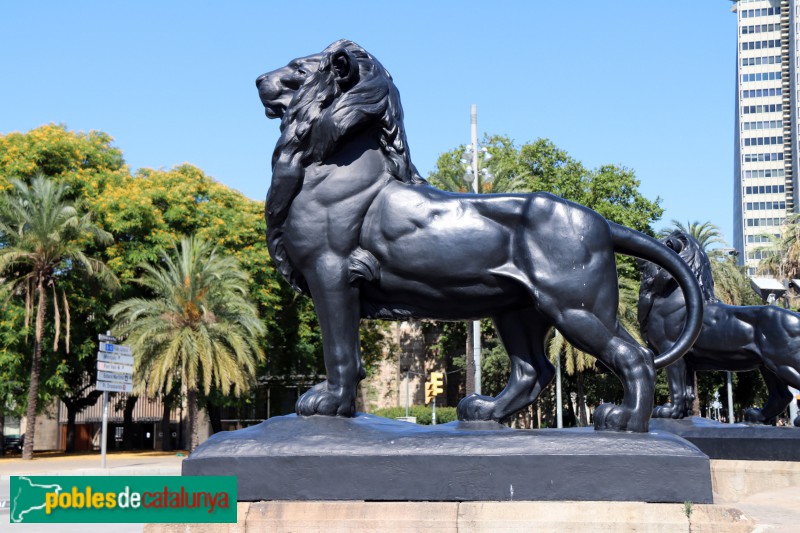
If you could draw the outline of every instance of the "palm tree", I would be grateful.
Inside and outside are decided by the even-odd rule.
[[[144,272],[136,281],[152,294],[152,298],[132,298],[117,304],[109,311],[116,321],[114,328],[115,334],[125,337],[137,355],[134,372],[141,392],[152,395],[179,382],[186,391],[189,413],[190,450],[197,446],[198,391],[209,393],[213,385],[226,395],[232,389],[238,396],[254,382],[257,362],[264,356],[257,342],[266,329],[258,316],[255,305],[249,301],[247,289],[248,279],[234,258],[220,254],[211,244],[197,237],[186,237],[168,253],[162,251],[160,264],[142,264]]]
[[[66,292],[61,291],[60,304],[57,289],[59,279],[72,268],[82,268],[87,274],[98,277],[112,286],[117,282],[102,262],[85,255],[84,249],[93,239],[105,244],[112,240],[111,235],[94,224],[89,213],[81,215],[66,197],[67,187],[38,174],[31,181],[30,186],[19,180],[10,180],[12,188],[0,196],[0,273],[4,288],[12,295],[24,295],[26,312],[25,327],[35,306],[35,330],[26,416],[27,426],[22,458],[28,460],[33,458],[34,439],[42,356],[42,341],[48,301],[48,292],[52,292],[55,328],[54,351],[58,345],[61,325],[59,305],[64,309],[67,325],[67,352],[69,343],[69,310]]]
[[[787,217],[785,226],[779,238],[768,234],[769,244],[759,250],[763,252],[768,252],[760,262],[758,269],[759,273],[766,273],[774,275],[781,279],[793,279],[800,278],[800,214],[795,213]]]
[[[697,240],[708,254],[712,244],[726,245],[719,227],[709,221],[701,223],[699,221],[689,222],[686,225],[674,219],[670,222],[673,226],[661,229],[658,234],[659,239],[666,237],[674,230],[678,230],[688,234]]]
[[[749,296],[749,284],[741,268],[737,266],[734,258],[726,251],[727,243],[718,226],[708,221],[702,223],[695,221],[685,225],[673,219],[672,226],[659,231],[659,237],[666,237],[675,229],[679,230],[692,236],[697,240],[710,260],[717,298],[727,304],[732,305],[742,305],[752,300]],[[718,244],[720,247],[710,248],[714,244]]]

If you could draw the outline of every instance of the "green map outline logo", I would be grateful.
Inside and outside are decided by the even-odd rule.
[[[25,497],[24,491],[22,486],[16,486],[12,485],[10,508],[10,523],[19,523],[24,522],[23,516],[30,512],[44,509],[46,502],[42,501],[40,505],[36,505],[37,501],[32,502],[25,506],[25,510],[19,510],[21,505],[20,499]],[[40,488],[45,488],[54,489],[57,495],[63,490],[61,486],[57,484],[40,485],[31,481],[30,477],[26,476],[15,476],[19,483],[27,483],[31,489]]]
[[[236,476],[10,476],[11,489],[9,522],[13,523],[236,523],[237,488]]]

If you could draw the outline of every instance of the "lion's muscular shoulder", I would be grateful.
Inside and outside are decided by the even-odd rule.
[[[381,238],[391,242],[403,236],[428,226],[435,221],[450,216],[457,216],[462,210],[458,199],[444,192],[429,186],[416,186],[393,182],[387,185],[378,195],[368,211],[364,223],[364,233],[365,237],[369,235],[374,231],[380,231]]]
[[[356,201],[352,195],[342,197],[343,183],[328,188],[330,194],[324,197],[318,194],[326,190],[324,180],[330,177],[329,172],[320,170],[322,164],[335,164],[335,157],[358,157],[346,152],[354,150],[354,140],[371,135],[372,142],[365,143],[380,151],[382,161],[378,169],[369,170],[366,176],[382,182],[387,174],[398,181],[409,183],[423,183],[409,157],[399,94],[388,72],[373,56],[351,41],[341,40],[332,44],[322,52],[294,60],[284,67],[260,76],[256,81],[268,118],[281,118],[281,136],[272,155],[273,179],[266,205],[267,237],[270,252],[279,270],[295,289],[306,293],[305,283],[285,245],[284,234],[288,217],[295,211],[290,208],[304,184],[314,187],[319,205],[329,208],[333,203],[346,202],[357,212],[365,213],[368,206],[353,207]]]

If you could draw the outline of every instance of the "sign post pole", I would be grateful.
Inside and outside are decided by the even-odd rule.
[[[103,391],[103,406],[101,440],[101,468],[106,468],[107,437],[108,407],[109,391],[131,393],[133,386],[132,380],[134,359],[131,348],[127,346],[114,344],[118,340],[107,331],[105,335],[101,334],[97,336],[100,343],[98,354],[96,389]]]
[[[101,468],[106,469],[107,433],[108,405],[108,400],[109,394],[106,390],[103,393],[103,409],[102,420],[101,443]]]

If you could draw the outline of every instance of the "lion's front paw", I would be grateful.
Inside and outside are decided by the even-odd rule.
[[[327,382],[323,382],[316,385],[302,395],[298,400],[296,404],[296,413],[301,416],[321,415],[332,416],[340,416],[351,417],[355,415],[355,394],[349,394],[342,389],[334,390],[329,390]]]
[[[756,408],[750,408],[745,411],[744,416],[744,421],[748,423],[757,424],[764,424],[768,425],[773,423],[775,419],[768,419],[762,414],[762,409]]]
[[[662,418],[681,419],[685,417],[686,415],[683,409],[682,409],[677,405],[670,403],[668,403],[663,405],[655,407],[652,411],[652,418]]]
[[[605,403],[597,407],[594,413],[594,428],[598,431],[623,431],[644,432],[648,432],[648,419],[646,418],[641,421],[634,421],[633,412],[630,408],[609,403]]]
[[[476,394],[472,394],[464,398],[458,403],[457,410],[458,419],[462,421],[491,421],[489,420],[499,421],[495,414],[495,403],[493,398]]]

